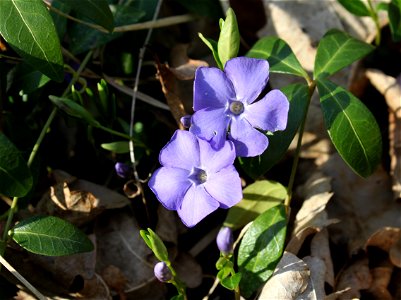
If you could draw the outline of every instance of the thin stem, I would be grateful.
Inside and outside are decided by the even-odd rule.
[[[315,89],[316,85],[314,81],[309,81],[308,84],[309,84],[308,91],[308,98],[309,96],[307,107],[300,126],[298,134],[297,147],[296,145],[295,155],[292,167],[288,185],[287,190],[287,196],[284,202],[284,205],[288,208],[290,207],[291,199],[292,199],[293,187],[297,170],[299,161],[300,151],[301,153],[302,140],[306,122],[307,116],[307,114],[313,93]]]
[[[14,268],[0,255],[0,264],[2,265],[14,276],[22,283],[23,283],[25,287],[33,293],[37,298],[41,300],[44,300],[49,299],[42,294],[24,278],[18,271]]]
[[[98,128],[110,133],[114,135],[122,137],[129,140],[133,140],[134,138],[128,135],[114,130],[104,126],[102,126],[98,127]]]
[[[376,46],[379,46],[381,42],[381,29],[377,12],[375,9],[371,0],[368,0],[368,4],[370,13],[373,20],[374,21],[377,32],[375,39],[375,42]]]

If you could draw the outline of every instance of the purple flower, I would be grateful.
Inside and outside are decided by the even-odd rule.
[[[255,102],[266,86],[269,78],[269,63],[265,60],[243,57],[237,57],[226,62],[224,72],[217,68],[209,67],[201,67],[196,70],[194,85],[194,109],[195,113],[192,118],[192,124],[190,131],[201,138],[209,141],[215,149],[222,147],[227,136],[235,145],[237,156],[244,156],[248,157],[262,154],[268,146],[268,139],[260,130],[273,132],[286,129],[289,107],[289,103],[285,95],[280,90],[272,90],[259,100]]]
[[[191,120],[192,116],[190,115],[186,115],[182,117],[181,116],[180,121],[184,127],[185,128],[190,128],[191,124]]]
[[[239,202],[242,198],[242,192],[240,178],[238,173],[233,165],[236,156],[234,146],[231,141],[226,141],[219,150],[214,150],[208,142],[197,137],[189,131],[177,130],[169,142],[160,152],[159,159],[162,167],[156,170],[149,181],[149,186],[163,206],[170,210],[177,210],[178,214],[185,225],[191,227],[218,208],[228,208]]]
[[[231,253],[233,250],[233,235],[232,230],[228,227],[222,227],[219,232],[216,239],[217,245],[219,250],[225,254]]]
[[[157,279],[162,282],[166,282],[172,279],[172,274],[165,262],[161,261],[162,262],[158,262],[154,267],[154,274]]]
[[[118,162],[115,165],[115,170],[118,176],[124,178],[128,178],[130,175],[132,171],[132,167],[124,163]]]

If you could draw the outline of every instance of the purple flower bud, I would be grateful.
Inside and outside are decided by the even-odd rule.
[[[185,128],[190,128],[191,126],[191,122],[192,116],[190,115],[186,115],[182,117],[181,117],[180,121],[184,127]]]
[[[219,250],[225,254],[231,253],[233,250],[233,235],[232,230],[228,227],[222,227],[219,232],[216,239],[217,245]]]
[[[157,279],[162,282],[166,282],[172,279],[172,274],[170,270],[167,266],[165,262],[161,261],[162,262],[158,262],[154,267],[154,274]]]
[[[118,176],[124,178],[128,178],[130,175],[132,171],[132,168],[128,165],[124,163],[117,162],[115,165],[115,170]]]

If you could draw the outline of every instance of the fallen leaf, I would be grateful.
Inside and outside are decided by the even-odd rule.
[[[332,287],[334,287],[335,283],[333,263],[332,261],[330,248],[329,243],[329,239],[328,230],[325,228],[320,231],[321,232],[316,233],[312,239],[310,249],[311,247],[311,256],[319,258],[324,262],[325,266],[324,280]]]
[[[291,253],[285,251],[272,276],[263,287],[258,299],[263,300],[277,299],[286,300],[301,299],[299,297],[307,288],[310,275],[310,271],[306,263]]]
[[[393,244],[389,251],[389,257],[392,263],[399,268],[401,268],[401,237],[400,237],[397,242]]]
[[[368,266],[369,262],[367,258],[364,258],[356,261],[341,272],[337,281],[336,290],[339,291],[344,290],[350,288],[347,292],[345,292],[338,297],[338,299],[343,300],[347,300],[355,298],[360,298],[360,290],[364,290],[368,289],[371,285],[373,280]]]
[[[125,295],[124,292],[127,279],[121,271],[120,269],[113,265],[108,265],[103,271],[101,275],[105,282],[106,282],[107,286],[118,293],[121,300],[125,299]]]
[[[375,299],[386,300],[392,300],[393,298],[391,294],[388,289],[388,286],[390,282],[393,271],[393,265],[388,261],[384,261],[381,265],[371,269],[372,279],[372,283],[368,290],[369,294]]]
[[[310,271],[310,276],[307,289],[303,292],[304,293],[297,298],[301,299],[324,299],[325,295],[324,285],[325,283],[326,266],[324,261],[320,257],[307,256],[301,259],[307,264]]]
[[[377,247],[387,252],[389,252],[392,247],[398,242],[401,237],[401,230],[400,228],[390,227],[385,227],[380,229],[371,235],[368,239],[365,245],[365,250],[370,246]]]

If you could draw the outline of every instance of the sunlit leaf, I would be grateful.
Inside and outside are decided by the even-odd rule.
[[[240,42],[240,38],[238,26],[236,17],[234,12],[230,7],[226,13],[227,16],[223,23],[222,22],[221,30],[217,44],[218,53],[220,61],[223,67],[227,61],[237,56],[239,50]]]
[[[306,72],[302,67],[294,54],[288,44],[282,40],[276,37],[265,37],[256,42],[254,46],[250,49],[246,56],[254,58],[264,59],[268,60],[270,67],[270,72],[277,73],[281,73],[290,74],[307,78],[308,76]]]
[[[11,197],[20,197],[24,196],[28,193],[32,186],[33,180],[30,170],[28,167],[26,162],[21,155],[20,152],[8,138],[4,134],[0,133],[0,194],[2,194]]]
[[[333,143],[339,153],[346,163],[358,174],[364,178],[372,174],[381,159],[382,150],[381,135],[379,127],[374,117],[367,107],[358,99],[345,89],[327,80],[321,79],[317,81],[317,85],[326,128]]]
[[[230,227],[234,230],[242,227],[255,219],[261,214],[272,207],[282,203],[286,196],[286,188],[277,182],[265,180],[257,181],[243,189],[243,199],[236,205],[231,208],[230,209],[224,222],[224,226]]]
[[[284,156],[300,125],[306,113],[308,105],[308,87],[304,84],[293,84],[280,89],[287,97],[290,102],[290,108],[288,116],[288,121],[287,128],[283,131],[276,132],[272,135],[267,135],[269,141],[269,145],[266,151],[259,156],[246,158],[240,158],[240,162],[241,166],[248,175],[255,179],[256,179],[264,174],[272,167],[279,162],[282,157]]]
[[[63,61],[60,44],[52,19],[42,0],[0,0],[0,33],[10,46],[28,63],[50,78],[56,81],[62,81],[64,77],[63,68]]]
[[[327,77],[337,72],[357,60],[362,58],[372,51],[374,47],[352,37],[346,33],[335,29],[333,29],[326,33],[318,45],[314,69],[314,78],[322,78]]]
[[[85,234],[72,224],[54,216],[36,216],[19,222],[10,232],[9,234],[13,239],[17,243],[23,248],[33,253],[51,256],[60,256],[92,251],[94,247],[92,243]]]
[[[284,246],[286,231],[286,214],[284,205],[278,205],[261,214],[252,224],[242,239],[239,249],[237,263],[238,261],[239,272],[243,274],[240,284],[240,290],[242,295],[246,298],[250,297],[272,274],[282,254]]]
[[[200,38],[208,47],[212,52],[214,58],[218,67],[221,69],[225,68],[224,67],[221,62],[219,56],[217,46],[217,42],[212,39],[204,37],[201,33],[198,33],[198,34]]]
[[[368,8],[362,0],[338,0],[339,3],[350,12],[355,15],[358,16],[368,16],[371,14],[370,13]]]

